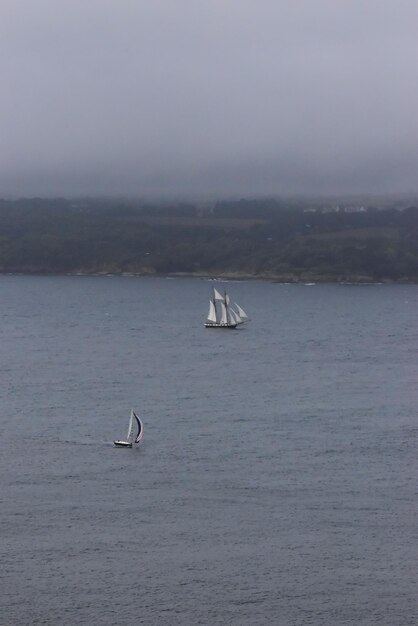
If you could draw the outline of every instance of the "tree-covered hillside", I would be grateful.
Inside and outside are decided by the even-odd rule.
[[[219,202],[209,208],[184,204],[157,206],[131,201],[99,200],[32,200],[0,201],[0,271],[27,273],[123,273],[158,274],[181,273],[193,274],[266,277],[281,280],[352,281],[418,281],[418,206],[401,207],[324,207],[319,203],[287,203],[274,200],[253,200],[233,202]]]

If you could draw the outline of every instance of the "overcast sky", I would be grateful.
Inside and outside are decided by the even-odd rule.
[[[159,194],[241,194],[396,192],[418,191],[418,0],[0,0],[0,195]]]

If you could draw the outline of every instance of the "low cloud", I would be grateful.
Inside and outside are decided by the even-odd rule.
[[[0,68],[4,83],[0,109],[0,195],[86,194],[173,194],[391,192],[415,190],[418,161],[418,95],[416,84],[418,7],[414,0],[341,1],[239,0],[201,2],[182,0],[173,3],[161,0],[97,0],[83,1],[29,0],[4,0],[0,9]]]

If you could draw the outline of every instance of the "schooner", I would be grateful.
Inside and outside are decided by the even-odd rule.
[[[209,303],[209,310],[207,320],[204,324],[206,328],[227,328],[234,329],[248,320],[248,317],[244,310],[237,303],[234,310],[230,304],[230,299],[225,289],[223,294],[219,293],[214,287],[212,298]]]

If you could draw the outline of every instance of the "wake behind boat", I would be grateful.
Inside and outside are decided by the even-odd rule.
[[[231,307],[229,296],[225,290],[223,295],[213,288],[213,296],[209,303],[209,310],[207,320],[204,324],[206,328],[225,328],[234,329],[248,320],[248,317],[244,310],[239,305],[235,303],[236,310]]]
[[[114,446],[119,447],[132,448],[133,443],[138,444],[141,440],[143,436],[143,427],[142,423],[140,419],[132,409],[131,410],[128,431],[126,440],[114,440]],[[134,431],[136,431],[136,435],[134,437]]]

